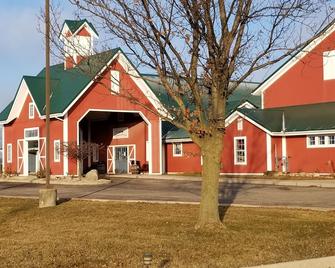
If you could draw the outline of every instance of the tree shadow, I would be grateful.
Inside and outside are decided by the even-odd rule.
[[[233,204],[236,197],[239,192],[245,185],[244,179],[240,181],[242,182],[234,183],[226,182],[220,183],[219,188],[219,210],[220,220],[223,221],[226,214],[231,205],[232,204]]]

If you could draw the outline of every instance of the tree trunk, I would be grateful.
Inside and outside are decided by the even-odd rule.
[[[202,182],[201,196],[199,216],[198,222],[196,227],[201,228],[210,225],[219,225],[220,223],[218,193],[219,195],[219,176],[221,165],[221,154],[223,146],[223,137],[222,133],[218,133],[210,137],[203,141],[201,148],[202,155],[203,159]]]

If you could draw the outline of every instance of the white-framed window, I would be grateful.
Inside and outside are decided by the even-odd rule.
[[[7,144],[7,163],[12,163],[12,144],[8,143],[10,144]]]
[[[182,143],[173,143],[173,157],[179,157],[183,155],[183,148]]]
[[[335,50],[331,51],[327,51],[323,53],[323,74],[324,80],[331,80],[335,79]]]
[[[39,128],[37,127],[35,128],[28,128],[24,129],[24,138],[27,139],[34,139],[39,137]]]
[[[35,103],[31,102],[29,104],[29,119],[34,119],[34,104]]]
[[[100,145],[97,144],[93,145],[92,155],[93,161],[94,162],[99,162],[99,146]]]
[[[247,163],[247,145],[246,143],[247,141],[246,137],[234,137],[234,164],[237,165],[246,165]]]
[[[54,162],[60,162],[60,157],[61,159],[60,152],[61,154],[60,149],[61,149],[60,146],[60,140],[54,140]]]
[[[128,138],[128,132],[129,132],[127,127],[121,127],[117,128],[113,128],[113,138],[116,139]]]
[[[315,135],[307,136],[307,148],[320,148],[335,147],[335,134],[330,134],[328,135]]]
[[[111,90],[112,94],[118,94],[120,91],[120,72],[116,70],[112,70],[111,73]]]
[[[237,121],[237,129],[238,131],[242,131],[243,129],[243,119],[242,118],[238,118]]]

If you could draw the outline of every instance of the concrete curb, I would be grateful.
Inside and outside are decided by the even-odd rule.
[[[245,184],[266,185],[283,186],[306,187],[333,188],[335,188],[335,180],[296,180],[292,179],[292,180],[268,179],[254,179],[232,178],[221,178],[218,180],[222,183],[237,184]],[[135,179],[162,180],[185,181],[194,181],[198,182],[202,181],[202,177],[184,176],[162,175],[156,176],[158,175],[118,175],[114,178]]]
[[[317,258],[304,260],[289,262],[273,264],[268,265],[264,265],[249,267],[250,268],[335,268],[335,255],[331,257]]]

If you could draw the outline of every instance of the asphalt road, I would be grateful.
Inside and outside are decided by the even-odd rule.
[[[56,185],[59,198],[64,200],[73,198],[80,199],[126,200],[161,201],[190,202],[199,202],[201,183],[192,181],[157,180],[147,179],[137,179],[113,178],[112,183],[103,185],[72,186],[66,185]],[[316,208],[335,209],[335,188],[295,187],[264,185],[220,183],[220,203],[262,206],[282,206],[297,207]],[[0,182],[0,196],[16,196],[37,197],[39,188],[44,186],[39,184]]]

